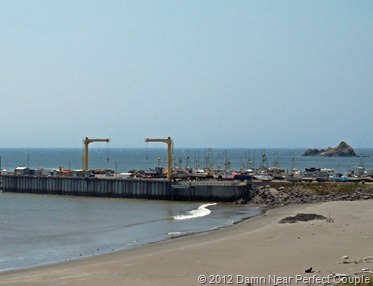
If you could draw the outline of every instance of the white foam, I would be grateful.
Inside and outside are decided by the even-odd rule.
[[[209,204],[204,204],[198,207],[198,209],[188,211],[186,215],[177,215],[173,217],[176,220],[183,220],[196,218],[206,216],[210,214],[212,212],[206,207],[216,205],[216,203],[211,203]]]
[[[175,231],[177,232],[169,232],[166,234],[171,235],[180,235],[184,233],[180,231]]]

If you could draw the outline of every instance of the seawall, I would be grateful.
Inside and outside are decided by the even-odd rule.
[[[161,180],[109,179],[66,177],[25,176],[14,175],[4,175],[2,178],[2,192],[26,193],[64,195],[106,197],[170,200],[212,201],[234,201],[248,195],[252,186],[245,183],[204,183],[181,185],[183,184],[173,184],[167,181]]]

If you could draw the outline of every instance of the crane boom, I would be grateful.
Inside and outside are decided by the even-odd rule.
[[[146,137],[145,142],[159,142],[166,143],[168,147],[168,161],[167,176],[167,180],[170,181],[172,180],[172,141],[171,137],[169,137],[165,139],[161,138],[147,138]]]
[[[87,171],[88,169],[88,145],[93,142],[110,142],[110,139],[108,138],[103,139],[95,138],[91,138],[85,137],[84,141],[83,139],[84,147],[84,157],[83,155],[84,163],[84,168],[83,166],[84,171]]]

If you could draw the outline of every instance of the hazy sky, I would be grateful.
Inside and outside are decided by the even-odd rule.
[[[336,146],[342,139],[354,147],[373,147],[371,128],[373,120],[373,1],[237,1],[192,1],[148,1],[101,0],[74,1],[0,0],[0,105],[0,147],[81,147],[84,137],[111,138],[110,147],[146,147],[145,138],[172,137],[176,147],[316,147]],[[95,143],[95,148],[105,143]],[[158,143],[153,147],[163,147]]]

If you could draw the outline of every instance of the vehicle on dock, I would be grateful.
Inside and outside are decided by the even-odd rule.
[[[234,176],[234,180],[238,180],[243,182],[246,181],[251,181],[252,179],[252,175],[248,174],[237,174]]]
[[[119,173],[118,176],[119,179],[129,179],[134,178],[134,177],[133,173]]]
[[[213,175],[214,180],[215,179],[222,180],[234,180],[234,178],[237,173],[233,172],[218,172]]]

